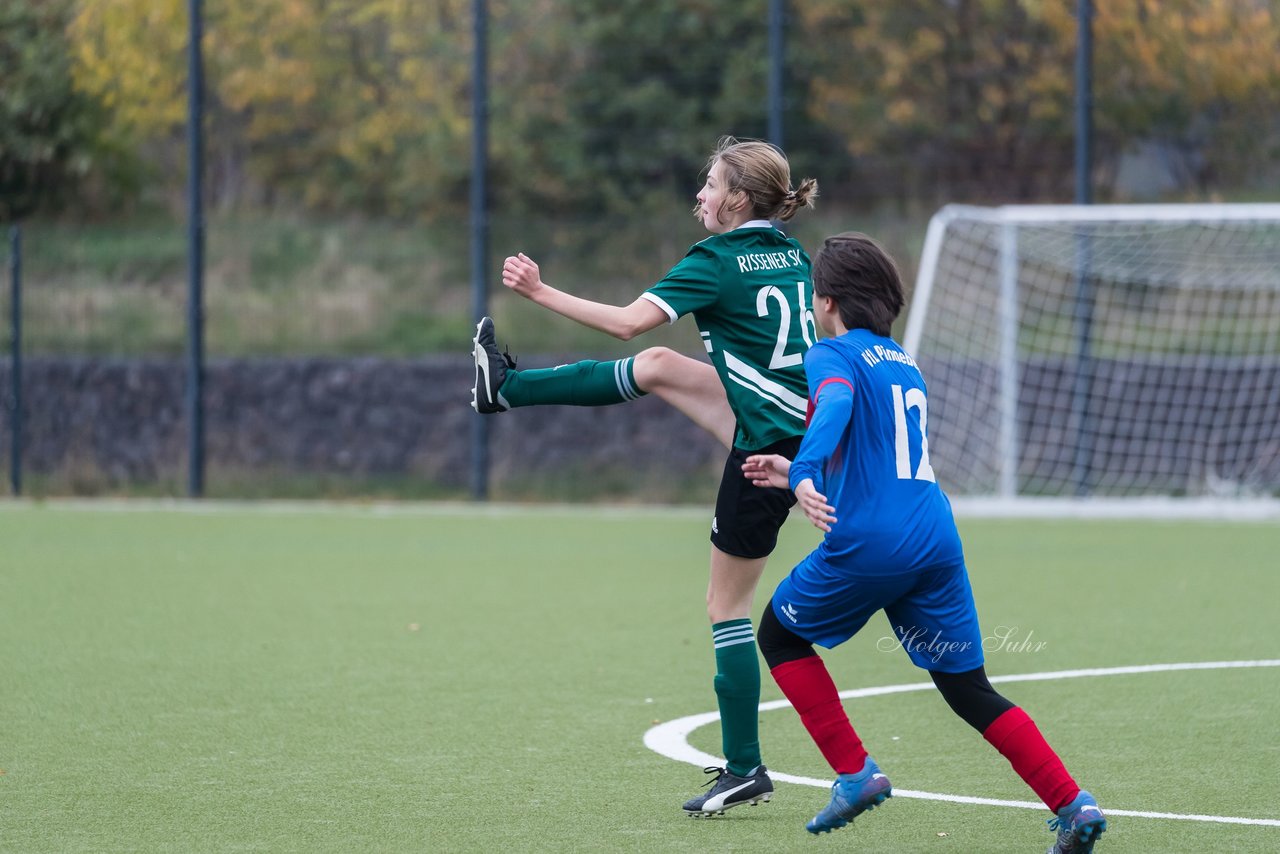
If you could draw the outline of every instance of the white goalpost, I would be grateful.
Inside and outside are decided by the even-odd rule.
[[[1002,514],[1280,517],[1280,204],[1208,204],[1204,205],[946,206],[930,222],[902,342],[920,364],[929,385],[929,439],[938,479],[965,512]]]

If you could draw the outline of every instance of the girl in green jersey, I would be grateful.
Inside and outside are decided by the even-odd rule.
[[[498,351],[491,318],[481,319],[474,344],[476,371],[473,405],[482,414],[542,404],[611,405],[653,392],[719,439],[729,450],[711,526],[711,554],[707,604],[717,667],[714,685],[719,705],[726,767],[707,770],[717,775],[709,790],[683,805],[688,815],[709,816],[738,805],[769,800],[774,789],[760,756],[757,721],[761,679],[750,615],[755,589],[795,497],[787,490],[754,488],[740,472],[747,455],[775,452],[793,458],[805,426],[808,392],[801,359],[815,340],[810,261],[800,244],[772,226],[771,220],[789,221],[801,208],[812,206],[818,184],[806,178],[793,189],[786,155],[770,143],[723,138],[712,154],[694,212],[711,235],[693,246],[671,272],[625,307],[583,299],[545,284],[537,263],[522,252],[504,260],[503,285],[542,307],[625,341],[692,313],[708,353],[709,364],[658,346],[618,361],[586,361],[553,369],[516,371],[514,362]]]

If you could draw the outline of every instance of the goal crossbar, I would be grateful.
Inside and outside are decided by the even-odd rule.
[[[1059,222],[1063,223],[1154,222],[1205,223],[1251,221],[1280,221],[1280,204],[1274,203],[1172,204],[1067,205],[1011,205],[987,207],[954,204],[945,206],[932,217],[928,226],[903,342],[904,349],[911,353],[917,352],[923,330],[944,236],[952,222],[963,218],[986,221],[1001,227]]]

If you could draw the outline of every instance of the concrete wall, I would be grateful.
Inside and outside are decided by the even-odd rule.
[[[296,474],[327,476],[328,482],[374,478],[406,478],[442,491],[467,492],[471,463],[471,436],[476,417],[469,406],[473,367],[469,357],[435,356],[416,360],[334,359],[215,360],[208,366],[206,384],[206,450],[209,482],[231,472],[241,484]],[[1239,489],[1272,494],[1280,492],[1280,362],[1274,358],[1128,361],[1097,359],[1092,364],[1088,451],[1090,486],[1109,494],[1169,493],[1198,495]],[[183,490],[186,478],[185,369],[180,360],[26,359],[24,473],[71,492],[161,481]],[[605,494],[666,501],[713,496],[725,453],[713,440],[655,397],[599,408],[535,407],[489,416],[491,481],[498,493],[534,498]],[[942,484],[955,495],[993,490],[998,459],[993,453],[998,395],[996,368],[988,363],[924,363],[930,380],[930,448]],[[1073,415],[1074,361],[1038,358],[1021,363],[1022,400],[1018,414],[1020,487],[1034,493],[1073,494],[1077,428]],[[8,478],[10,407],[0,408],[0,469]],[[0,399],[8,399],[10,364],[0,360]],[[530,358],[526,363],[547,365],[566,359]]]
[[[208,365],[205,383],[207,470],[212,478],[221,470],[366,476],[411,476],[446,488],[467,489],[471,462],[471,431],[476,415],[469,407],[473,368],[470,357],[435,356],[416,360],[346,359],[283,359],[215,360]],[[167,479],[186,483],[185,367],[180,360],[40,359],[24,359],[24,474],[68,482],[123,484]],[[539,407],[489,417],[491,470],[494,483],[553,476],[571,469],[578,473],[609,472],[617,479],[634,470],[640,480],[689,475],[718,477],[725,452],[709,437],[654,397],[624,405],[603,408]],[[8,472],[11,408],[0,408],[0,470]],[[0,361],[0,399],[8,400],[11,372],[8,360]]]

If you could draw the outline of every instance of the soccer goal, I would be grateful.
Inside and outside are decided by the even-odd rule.
[[[938,479],[953,496],[993,499],[1013,512],[1031,506],[1096,507],[1116,499],[1184,512],[1189,508],[1220,515],[1274,514],[1280,503],[1280,204],[1212,204],[1206,205],[946,206],[930,221],[903,342],[922,367],[928,386],[928,431]]]

